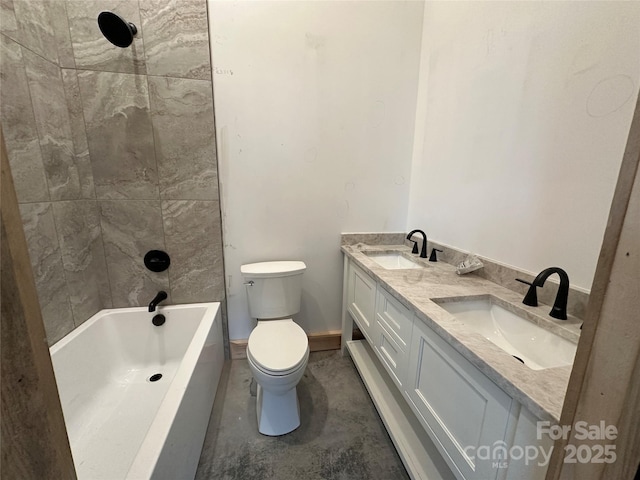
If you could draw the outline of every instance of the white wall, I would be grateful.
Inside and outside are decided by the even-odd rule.
[[[214,86],[229,309],[230,339],[248,338],[252,326],[239,270],[242,263],[279,259],[301,259],[309,266],[303,281],[303,310],[296,319],[308,333],[340,329],[342,263],[339,245],[341,231],[404,231],[406,221],[420,49],[423,3],[402,1],[382,2],[222,2],[209,0]]]
[[[424,17],[420,89],[407,228],[423,228],[432,239],[535,272],[554,264],[566,269],[573,285],[590,289],[638,89],[640,74],[640,2],[426,2]]]

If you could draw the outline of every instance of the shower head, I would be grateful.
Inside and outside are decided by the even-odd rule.
[[[98,25],[103,35],[113,44],[119,47],[124,48],[130,46],[133,41],[133,37],[137,34],[137,27],[132,23],[126,21],[121,17],[113,12],[103,11],[98,16]]]

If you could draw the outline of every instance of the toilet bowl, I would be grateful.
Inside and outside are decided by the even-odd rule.
[[[258,385],[256,404],[259,433],[270,436],[277,436],[289,433],[300,426],[300,413],[296,387],[303,375],[308,361],[309,351],[307,336],[303,330],[290,319],[284,319],[259,323],[250,336],[247,351],[247,357],[250,369]]]
[[[303,262],[293,261],[256,263],[242,266],[241,271],[246,282],[251,316],[258,319],[257,325],[250,334],[246,351],[250,370],[258,385],[256,408],[259,432],[265,435],[274,436],[284,435],[296,429],[300,424],[300,408],[298,400],[296,386],[303,376],[309,357],[308,339],[305,331],[289,317],[300,310],[301,285],[300,278],[306,267]]]

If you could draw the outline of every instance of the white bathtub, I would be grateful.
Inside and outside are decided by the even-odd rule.
[[[102,310],[53,346],[50,350],[77,475],[80,480],[119,479],[190,479],[195,475],[214,398],[224,361],[224,353],[219,302],[159,307],[155,313],[149,313],[146,308],[134,308]],[[165,315],[167,323],[157,328],[150,320],[158,313]],[[162,378],[154,383],[148,380],[155,373],[162,373]]]

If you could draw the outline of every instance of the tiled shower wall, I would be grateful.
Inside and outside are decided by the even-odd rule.
[[[146,305],[161,288],[169,293],[169,303],[224,301],[224,281],[206,0],[0,0],[1,81],[2,124],[21,210],[49,344],[53,344],[102,308]],[[112,45],[100,34],[96,19],[101,10],[112,10],[139,28],[131,48],[121,49]],[[150,249],[167,250],[172,262],[168,271],[156,274],[145,269],[142,256]]]

